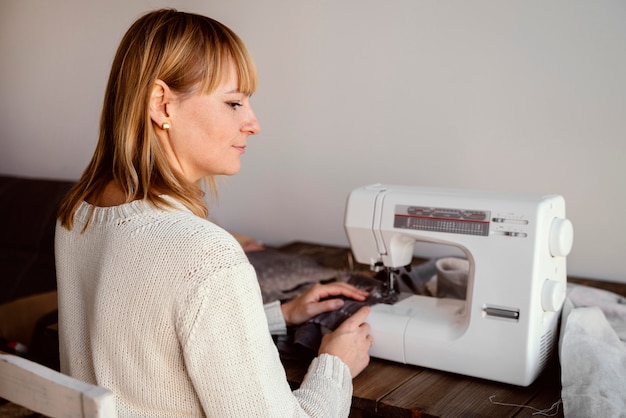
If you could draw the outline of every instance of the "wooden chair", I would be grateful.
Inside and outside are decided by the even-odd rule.
[[[53,418],[68,417],[102,418],[117,417],[115,406],[114,394],[108,389],[83,382],[29,360],[11,354],[0,354],[0,397],[30,410]]]

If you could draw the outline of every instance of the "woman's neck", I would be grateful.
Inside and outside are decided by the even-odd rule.
[[[126,196],[124,192],[114,180],[112,180],[105,186],[101,193],[93,195],[87,198],[87,202],[95,206],[106,207],[117,206],[122,204],[127,203]]]

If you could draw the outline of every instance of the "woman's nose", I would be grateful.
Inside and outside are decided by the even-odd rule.
[[[253,110],[251,108],[250,110],[250,114],[248,119],[242,128],[242,130],[246,132],[249,135],[254,135],[259,133],[260,131],[260,125]]]

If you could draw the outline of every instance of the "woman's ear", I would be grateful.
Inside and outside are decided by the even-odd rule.
[[[166,83],[159,79],[157,79],[152,88],[150,96],[149,113],[152,120],[159,127],[163,128],[164,124],[169,124],[169,118],[170,116],[168,112],[167,105],[171,102],[172,93]]]

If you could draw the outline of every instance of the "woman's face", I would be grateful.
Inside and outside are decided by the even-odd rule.
[[[216,175],[235,175],[240,169],[240,157],[245,151],[248,136],[259,132],[260,127],[250,104],[250,97],[238,91],[238,81],[234,66],[231,65],[229,71],[215,90],[209,94],[196,93],[179,99],[172,100],[166,107],[171,128],[167,132],[169,139],[168,157],[171,164],[181,172],[189,181],[194,182],[205,176]]]

